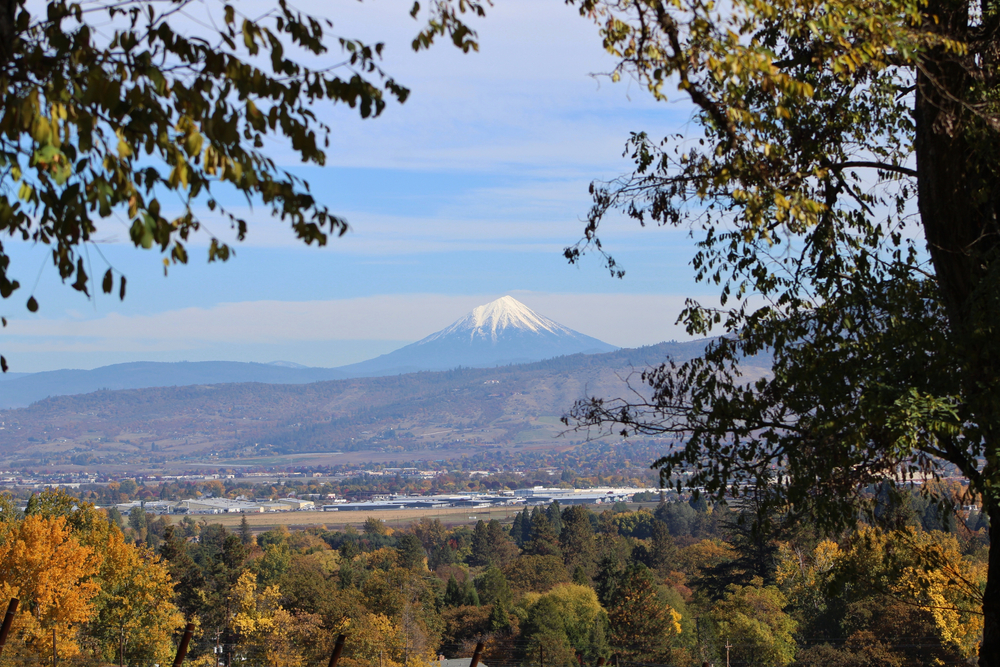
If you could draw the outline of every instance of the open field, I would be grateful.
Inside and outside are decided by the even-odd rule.
[[[459,508],[329,512],[319,511],[303,511],[271,513],[191,514],[192,518],[212,524],[220,524],[230,528],[239,526],[244,516],[255,532],[263,531],[283,525],[291,529],[299,529],[322,525],[332,530],[350,525],[360,526],[370,516],[380,519],[392,527],[403,527],[422,518],[437,519],[448,525],[454,525],[474,523],[481,519],[487,521],[495,518],[501,521],[511,521],[520,508],[515,507],[503,508]],[[169,515],[167,519],[176,524],[186,515]]]
[[[277,513],[217,514],[189,514],[199,522],[204,521],[209,524],[220,524],[232,529],[239,526],[244,516],[254,532],[261,532],[283,525],[291,529],[301,529],[323,525],[328,529],[333,530],[351,525],[359,526],[370,516],[380,519],[392,528],[401,528],[421,519],[438,519],[447,525],[473,524],[479,520],[489,521],[495,519],[504,522],[512,521],[515,514],[522,510],[518,507],[501,508],[460,508],[333,512],[315,511],[302,511]],[[634,510],[643,507],[655,508],[655,503],[628,503],[629,508]],[[176,525],[185,515],[167,515],[168,520]],[[598,512],[609,505],[593,505],[588,508]]]

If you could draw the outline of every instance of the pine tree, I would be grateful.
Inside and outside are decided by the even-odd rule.
[[[510,532],[510,536],[518,547],[522,547],[524,542],[523,539],[523,517],[521,513],[516,513]]]
[[[625,656],[637,661],[656,662],[668,658],[670,639],[680,632],[680,615],[660,599],[655,581],[649,569],[640,564],[632,564],[624,572],[608,606],[608,613],[611,630],[610,636],[612,647]]]
[[[465,601],[465,594],[456,579],[454,575],[451,575],[446,585],[444,597],[444,604],[450,607],[454,607],[463,605]]]
[[[677,554],[677,549],[673,539],[665,523],[656,520],[653,524],[653,533],[650,548],[650,554],[651,566],[659,572],[664,574],[670,571],[672,567]]]
[[[483,520],[479,520],[475,526],[472,539],[471,551],[469,563],[473,566],[485,566],[490,564],[490,550],[489,537],[486,524]]]
[[[241,520],[239,534],[241,540],[243,544],[249,546],[253,541],[253,535],[249,523],[244,513]]]
[[[532,515],[526,506],[521,514],[521,523],[522,529],[520,546],[523,548],[525,544],[529,542],[531,538],[531,525]]]
[[[470,579],[466,579],[462,584],[463,594],[463,601],[465,605],[480,606],[480,599],[477,591],[473,583]]]
[[[499,598],[505,606],[511,604],[513,597],[509,585],[505,576],[499,568],[492,566],[475,579],[474,584],[479,594],[481,602],[485,604],[492,604]]]
[[[502,598],[499,597],[494,600],[488,622],[488,626],[491,632],[496,633],[507,632],[510,628],[510,620],[507,608]]]
[[[525,547],[525,553],[532,555],[545,556],[554,556],[563,557],[559,545],[558,538],[545,512],[539,511],[533,517],[531,529],[531,540]]]
[[[486,530],[489,549],[488,556],[489,564],[501,567],[505,566],[518,557],[518,548],[509,535],[497,519],[491,519],[486,526]]]
[[[596,543],[590,519],[590,512],[582,506],[573,506],[566,509],[563,513],[563,528],[559,536],[559,542],[567,569],[573,573],[578,567],[584,571],[588,580],[594,569],[595,563]]]
[[[557,500],[553,500],[552,502],[546,510],[546,514],[551,524],[556,535],[560,535],[563,526],[562,517],[562,510]]]

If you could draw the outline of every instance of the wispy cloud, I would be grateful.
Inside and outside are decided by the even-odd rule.
[[[131,351],[173,350],[181,352],[219,343],[270,344],[348,340],[414,341],[449,325],[475,307],[503,295],[477,295],[403,294],[338,300],[293,302],[261,301],[220,304],[209,308],[189,308],[146,315],[125,315],[114,313],[89,319],[80,315],[73,319],[14,319],[9,325],[5,335],[22,340],[21,349],[38,351],[119,349]],[[674,323],[683,305],[683,297],[668,295],[590,294],[557,294],[515,291],[510,293],[540,313],[577,330],[619,346],[637,346],[685,336]]]

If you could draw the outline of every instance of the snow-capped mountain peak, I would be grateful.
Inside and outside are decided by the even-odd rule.
[[[499,334],[508,329],[515,329],[535,333],[549,332],[554,334],[568,333],[569,330],[550,319],[539,315],[527,306],[508,295],[487,304],[476,307],[472,312],[443,330],[423,340],[427,342],[459,333],[466,333],[471,338],[482,337],[497,340]]]
[[[372,374],[391,374],[424,370],[446,370],[461,367],[478,367],[530,362],[568,354],[609,352],[617,348],[601,341],[577,332],[539,314],[510,296],[505,296],[490,303],[479,306],[463,318],[421,340],[379,357],[339,369],[353,375]]]

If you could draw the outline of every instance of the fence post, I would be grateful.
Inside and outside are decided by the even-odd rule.
[[[328,667],[336,667],[341,655],[347,637],[343,634],[339,634],[336,640],[335,645],[328,664]]]
[[[194,624],[189,622],[186,626],[185,631],[180,644],[178,648],[174,662],[172,667],[180,667],[185,659],[189,644],[193,634],[194,628]]]
[[[484,642],[478,642],[471,660],[469,667],[478,667],[481,655],[484,648]]]

